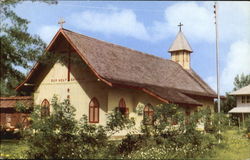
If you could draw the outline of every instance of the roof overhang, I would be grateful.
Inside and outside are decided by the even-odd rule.
[[[228,112],[230,113],[250,113],[250,104],[249,106],[239,107],[235,107]]]

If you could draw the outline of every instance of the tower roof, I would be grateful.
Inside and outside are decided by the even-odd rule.
[[[179,51],[184,50],[191,52],[189,53],[193,52],[187,40],[181,30],[180,30],[176,37],[176,38],[171,46],[168,51],[169,52]]]

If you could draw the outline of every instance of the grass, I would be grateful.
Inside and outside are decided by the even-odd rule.
[[[250,159],[250,139],[249,139],[244,136],[246,134],[242,131],[239,131],[235,129],[233,130],[228,130],[222,134],[226,137],[225,138],[222,142],[221,145],[216,146],[214,149],[215,149],[215,153],[214,157],[217,159],[226,159],[231,160],[229,159],[236,160],[243,160]]]
[[[21,159],[26,157],[25,153],[28,149],[29,148],[25,145],[26,144],[21,141],[23,140],[10,139],[6,139],[2,140],[1,138],[0,145],[0,159],[2,158],[7,159],[5,158],[12,159]]]

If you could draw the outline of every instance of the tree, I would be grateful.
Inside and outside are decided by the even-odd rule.
[[[234,84],[235,88],[234,86],[234,91],[246,86],[250,84],[250,74],[246,75],[245,76],[243,72],[241,75],[237,75],[234,80]]]
[[[0,74],[0,88],[1,88],[0,92],[1,96],[7,96],[15,94],[14,88],[24,79],[24,74],[17,69],[17,67],[21,67],[25,69],[29,69],[32,62],[36,61],[42,53],[46,45],[45,44],[38,35],[32,35],[27,32],[29,20],[20,17],[12,10],[15,6],[24,1],[20,0],[3,0],[1,2],[0,25],[1,31],[0,38],[1,52],[0,69],[1,67]],[[53,4],[58,3],[54,0],[52,1],[41,1],[46,3]]]

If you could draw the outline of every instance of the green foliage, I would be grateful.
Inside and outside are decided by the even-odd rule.
[[[1,52],[0,65],[1,70],[0,75],[0,86],[1,90],[0,91],[1,95],[7,96],[16,94],[14,88],[24,79],[24,75],[20,71],[16,69],[17,66],[26,69],[30,68],[30,63],[36,61],[42,53],[45,48],[45,43],[40,39],[38,35],[32,35],[28,33],[28,28],[29,20],[20,17],[12,10],[16,5],[22,2],[21,0],[3,0],[1,2],[0,26],[1,30],[0,39]],[[49,1],[40,1],[47,3]],[[50,1],[49,3],[53,2],[57,1]]]
[[[173,104],[167,104],[163,105],[153,106],[154,114],[153,118],[154,122],[152,125],[144,125],[142,122],[142,135],[127,135],[122,141],[119,147],[119,152],[127,158],[138,159],[144,158],[161,159],[169,159],[173,158],[177,159],[184,158],[202,158],[206,157],[213,152],[213,148],[217,143],[218,138],[223,138],[218,133],[219,128],[223,132],[223,127],[227,120],[224,115],[212,114],[209,109],[200,110],[199,112],[195,112],[188,116],[184,115],[184,113],[179,110],[177,105]],[[207,133],[197,130],[197,123],[204,123],[205,127],[208,131]]]
[[[140,149],[143,146],[147,146],[147,142],[148,138],[147,140],[148,137],[144,135],[138,134],[140,135],[135,135],[129,134],[123,139],[121,144],[119,144],[118,148],[119,152],[126,155],[132,152],[133,151]]]
[[[107,114],[107,124],[105,128],[105,131],[106,129],[108,135],[111,136],[115,133],[118,132],[123,129],[127,129],[133,127],[135,124],[135,122],[133,118],[129,119],[127,116],[122,114],[119,110],[115,109],[111,112],[112,113]]]
[[[116,112],[110,114],[108,119],[108,123],[110,126],[105,127],[101,125],[89,124],[88,121],[87,116],[83,115],[80,121],[75,120],[75,108],[71,105],[70,105],[68,99],[61,103],[60,104],[55,96],[52,101],[52,105],[53,111],[50,116],[46,117],[41,117],[40,110],[40,106],[36,106],[32,114],[32,124],[29,130],[27,130],[26,137],[27,144],[30,149],[27,154],[29,158],[35,159],[37,158],[48,159],[79,158],[84,159],[110,157],[115,155],[116,151],[113,144],[107,140],[111,133],[114,133],[129,126],[129,125],[122,123],[132,123],[128,118],[124,117]],[[110,155],[110,150],[115,153],[112,155]]]
[[[234,91],[246,86],[250,84],[250,74],[246,75],[245,76],[243,72],[241,75],[237,75],[234,80],[234,84],[235,88],[234,86]]]
[[[18,112],[25,113],[32,113],[30,112],[34,109],[33,108],[32,106],[28,106],[21,102],[17,102],[15,106],[16,111]]]
[[[250,117],[248,117],[245,121],[246,132],[249,134],[250,132]]]

